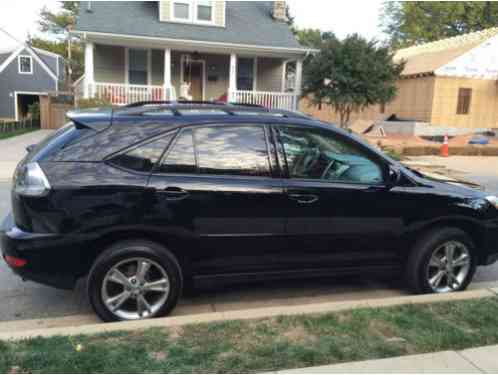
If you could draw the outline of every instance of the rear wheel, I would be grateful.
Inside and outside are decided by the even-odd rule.
[[[180,267],[174,255],[160,245],[146,241],[126,241],[116,244],[107,249],[96,261],[89,275],[88,288],[89,299],[96,313],[105,321],[136,320],[163,316],[168,314],[175,306],[181,293],[183,283]]]
[[[407,262],[406,267],[407,282],[410,289],[416,293],[445,293],[465,290],[471,281],[475,272],[477,262],[475,247],[469,236],[461,230],[456,228],[442,228],[428,233],[419,240],[414,247]]]

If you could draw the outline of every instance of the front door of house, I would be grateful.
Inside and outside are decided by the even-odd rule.
[[[192,100],[197,101],[203,101],[203,64],[200,62],[191,62],[191,90]]]

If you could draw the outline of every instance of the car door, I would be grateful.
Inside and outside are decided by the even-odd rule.
[[[387,187],[385,181],[388,170],[387,165],[371,150],[346,136],[328,129],[316,126],[297,126],[290,124],[274,126],[275,134],[279,144],[279,158],[285,170],[285,192],[290,203],[286,212],[287,217],[286,232],[288,236],[289,251],[295,259],[301,257],[302,268],[313,268],[332,267],[346,271],[359,267],[398,264],[398,248],[403,230],[403,211],[406,207],[402,198]]]
[[[222,275],[270,270],[276,264],[275,255],[285,247],[283,205],[287,203],[281,179],[278,178],[275,151],[269,139],[267,126],[255,124],[196,126],[184,129],[179,133],[158,167],[152,174],[148,185],[154,191],[153,220],[172,238],[178,239],[183,252],[190,261],[191,272],[197,276]]]

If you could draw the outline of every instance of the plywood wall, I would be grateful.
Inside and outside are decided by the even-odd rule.
[[[444,77],[437,77],[435,84],[435,92],[431,122],[433,125],[470,128],[494,128],[498,127],[498,86],[496,80],[488,80],[461,78]],[[460,88],[468,88],[472,89],[472,95],[469,114],[457,114],[458,92]]]

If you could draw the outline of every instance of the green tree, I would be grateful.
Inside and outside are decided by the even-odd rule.
[[[321,48],[323,42],[327,40],[335,38],[335,35],[331,32],[322,32],[321,30],[308,28],[309,29],[295,29],[294,32],[299,43],[304,46],[317,49]]]
[[[403,2],[397,1],[395,2],[385,2],[381,14],[381,28],[389,37],[392,47],[397,48],[415,44],[423,43],[459,35],[465,33],[481,30],[498,25],[498,3],[491,1],[461,2],[451,1],[447,2],[439,1],[423,1],[417,2],[411,1]]]
[[[47,35],[31,39],[31,44],[35,47],[42,48],[60,54],[66,58],[66,74],[68,87],[70,87],[72,81],[80,76],[83,72],[83,51],[80,39],[69,33],[74,27],[79,10],[79,2],[75,1],[61,1],[61,6],[55,13],[46,7],[42,8],[40,12],[40,18],[38,22],[40,30]]]
[[[387,103],[394,99],[397,93],[396,83],[404,67],[404,63],[394,63],[393,54],[388,47],[382,46],[375,40],[369,41],[354,33],[343,40],[331,38],[323,42],[320,52],[313,57],[305,66],[303,94],[308,96],[312,105],[320,106],[323,104],[332,106],[339,115],[341,127],[347,128],[351,113],[362,110],[372,105]]]

